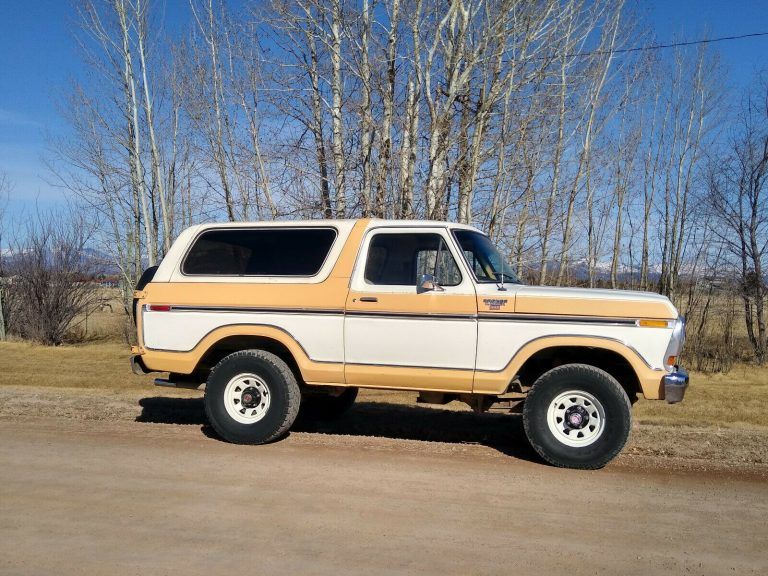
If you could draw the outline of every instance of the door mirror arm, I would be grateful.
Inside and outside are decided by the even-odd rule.
[[[430,274],[422,274],[417,285],[417,293],[420,294],[425,292],[434,291],[441,292],[445,290],[436,280],[434,276]]]

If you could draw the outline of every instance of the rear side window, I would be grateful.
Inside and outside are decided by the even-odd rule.
[[[329,228],[263,228],[259,229],[223,229],[206,231],[197,238],[182,264],[182,273],[189,275],[264,276],[315,276],[322,267],[336,237],[336,230]]]

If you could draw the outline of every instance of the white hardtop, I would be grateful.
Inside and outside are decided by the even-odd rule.
[[[318,274],[310,278],[291,278],[290,283],[314,283],[323,281],[329,274],[353,228],[360,219],[317,219],[315,220],[289,220],[207,223],[190,226],[181,232],[162,261],[154,277],[152,282],[167,282],[171,281],[188,282],[254,282],[253,278],[244,277],[216,276],[190,278],[180,272],[179,265],[190,244],[204,231],[213,229],[232,228],[242,229],[275,227],[282,228],[334,227],[338,232],[338,236],[323,266]],[[457,224],[445,221],[368,219],[367,229],[383,227],[415,228],[440,227],[460,228],[480,232],[476,228],[463,224]],[[259,277],[259,283],[286,282],[286,278],[274,277]]]
[[[344,228],[351,227],[361,219],[316,219],[312,220],[284,220],[262,221],[243,221],[199,224],[189,227],[182,233],[186,234],[191,231],[194,236],[201,231],[209,229],[232,228],[267,227],[340,227]],[[481,232],[477,228],[466,224],[461,224],[448,221],[388,219],[370,218],[368,222],[368,228],[379,227],[404,227],[408,228],[429,227],[447,227],[471,230]]]

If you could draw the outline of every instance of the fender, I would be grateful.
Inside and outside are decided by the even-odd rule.
[[[274,325],[258,324],[232,324],[219,327],[208,333],[192,350],[185,352],[178,352],[147,349],[141,359],[149,370],[168,371],[180,374],[191,374],[209,351],[222,340],[229,337],[262,337],[278,342],[287,348],[296,362],[305,382],[321,384],[344,384],[344,372],[343,363],[319,361],[310,359],[303,347],[288,331]]]
[[[644,396],[649,399],[658,399],[663,397],[662,379],[665,374],[663,370],[651,367],[635,349],[623,342],[609,337],[578,335],[555,335],[539,337],[528,342],[517,351],[504,368],[498,371],[477,370],[475,374],[473,392],[475,393],[499,395],[504,393],[512,379],[516,376],[523,365],[535,354],[545,349],[566,346],[609,350],[618,354],[626,360],[634,371],[638,379]]]

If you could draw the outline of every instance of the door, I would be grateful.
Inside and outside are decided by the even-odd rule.
[[[367,234],[353,274],[345,312],[345,378],[348,385],[390,388],[407,388],[471,392],[474,373],[477,336],[477,306],[474,285],[468,274],[461,266],[452,240],[445,227],[402,228],[383,227],[370,230]],[[424,274],[431,274],[437,283],[431,290],[417,290],[417,285]]]

